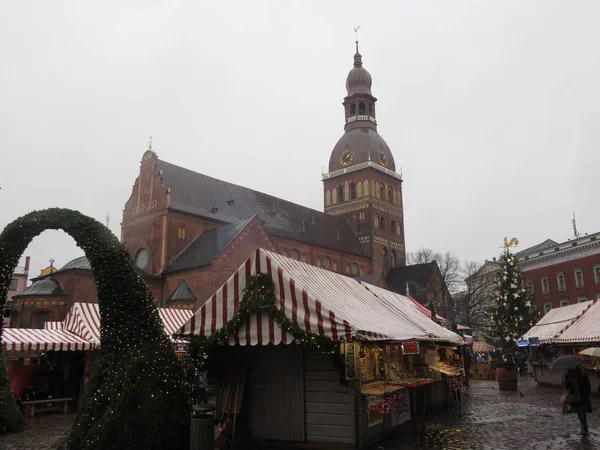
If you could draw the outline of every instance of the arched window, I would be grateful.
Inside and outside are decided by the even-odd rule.
[[[362,209],[359,213],[359,218],[360,220],[364,220],[365,218],[365,213]]]
[[[328,190],[326,190],[325,199],[326,206],[330,206],[331,204],[331,192],[328,188]]]
[[[352,116],[356,115],[356,104],[354,103],[353,102],[350,106],[350,115],[352,115]]]
[[[338,193],[337,195],[339,203],[344,201],[344,197],[343,186],[339,186],[337,188]]]
[[[383,215],[380,219],[380,223],[379,228],[383,230],[387,229],[386,228],[385,216],[384,218]]]
[[[384,247],[382,251],[382,255],[384,271],[389,269],[390,258],[389,260],[389,255],[388,251],[386,247]]]
[[[358,108],[358,114],[360,115],[364,115],[366,113],[365,104],[364,102],[360,102]]]
[[[40,329],[44,329],[44,324],[48,321],[50,321],[50,315],[48,311],[46,311],[42,310],[37,312],[34,317],[34,328]]]
[[[368,196],[369,194],[369,189],[368,180],[364,180],[363,183],[363,194],[364,196]]]
[[[397,232],[396,222],[394,221],[392,221],[391,224],[391,232],[394,234],[398,233]]]
[[[384,199],[385,195],[385,188],[383,183],[380,183],[379,186],[380,198]]]
[[[360,220],[358,220],[357,223],[356,229],[358,232],[362,231],[362,224]]]
[[[292,249],[290,255],[291,258],[295,260],[299,260],[299,254],[298,250],[294,249]]]
[[[392,188],[389,188],[388,191],[388,200],[391,204],[393,201],[393,192]]]
[[[374,216],[374,226],[375,228],[379,228],[379,217],[376,213]]]
[[[350,199],[352,200],[356,199],[356,184],[353,182],[351,182],[350,185]]]
[[[397,261],[397,254],[395,250],[392,250],[391,263],[391,268],[396,267]]]

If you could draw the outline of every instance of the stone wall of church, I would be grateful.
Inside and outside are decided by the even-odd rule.
[[[209,266],[177,272],[165,275],[163,294],[161,307],[173,307],[180,306],[187,302],[172,302],[168,300],[180,283],[185,280],[198,299],[195,303],[194,310],[201,306],[207,299],[231,277],[254,251],[259,247],[272,251],[277,250],[257,216]]]
[[[317,246],[307,244],[291,240],[273,237],[273,241],[275,245],[277,253],[281,254],[288,257],[296,257],[296,252],[299,261],[340,273],[354,276],[370,274],[370,259],[367,257],[363,257]],[[325,267],[326,258],[329,258],[329,266]],[[356,264],[356,272],[353,272],[353,264]]]
[[[219,223],[195,216],[183,213],[172,211],[168,212],[167,259],[167,265],[181,252],[200,234],[205,231],[216,227],[220,225]]]

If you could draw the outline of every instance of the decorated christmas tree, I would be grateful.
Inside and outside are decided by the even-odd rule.
[[[518,339],[529,329],[533,326],[534,306],[532,294],[524,286],[522,275],[517,263],[517,258],[511,253],[510,247],[518,245],[518,239],[514,238],[509,241],[505,237],[504,242],[504,250],[500,260],[501,266],[497,273],[495,284],[495,291],[493,295],[494,306],[490,310],[490,318],[493,325],[488,339],[489,343],[502,350],[502,354],[512,354],[516,348]]]

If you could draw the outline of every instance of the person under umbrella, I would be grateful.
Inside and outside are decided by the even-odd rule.
[[[578,366],[567,371],[565,378],[565,388],[567,393],[566,402],[570,407],[570,411],[577,414],[580,424],[581,430],[581,434],[588,435],[587,414],[592,412],[592,407],[590,398],[591,386],[589,379],[586,373]]]
[[[582,359],[573,355],[566,355],[557,358],[550,363],[549,368],[552,370],[566,370],[565,383],[565,387],[566,393],[564,397],[564,402],[572,413],[576,413],[580,422],[581,430],[581,434],[587,435],[588,430],[586,413],[592,412],[592,407],[590,397],[591,387],[588,375],[579,367],[586,362]]]

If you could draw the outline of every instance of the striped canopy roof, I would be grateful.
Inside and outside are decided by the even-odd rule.
[[[297,261],[263,249],[257,249],[252,255],[224,285],[220,287],[180,330],[180,334],[209,336],[227,324],[239,311],[239,306],[247,280],[258,272],[268,273],[274,283],[277,308],[306,331],[330,337],[334,341],[354,339],[363,340],[398,340],[423,339],[464,343],[461,337],[429,320],[408,298],[377,287],[359,282],[352,278]],[[255,313],[233,336],[229,336],[229,343],[244,345],[291,343],[293,339],[291,335],[277,326],[266,313]]]
[[[585,302],[591,304],[586,308],[573,320],[561,330],[561,332],[554,340],[555,343],[583,343],[600,342],[600,301],[596,300]]]
[[[85,303],[75,302],[63,322],[46,322],[45,329],[4,328],[2,342],[4,351],[12,350],[17,351],[77,350],[91,350],[100,344],[100,316],[98,303]],[[159,314],[163,322],[165,331],[170,338],[193,314],[191,310],[159,308]],[[179,343],[187,343],[187,341],[174,340]]]
[[[66,350],[74,351],[81,350],[91,350],[95,347],[94,343],[77,335],[67,331],[62,330],[13,328],[4,328],[2,338],[3,351],[36,352],[53,350],[57,351]]]
[[[592,301],[586,301],[558,308],[554,308],[549,311],[529,330],[522,337],[526,339],[533,337],[537,337],[542,344],[556,342],[563,336],[560,336],[590,309],[594,302]],[[597,334],[600,334],[596,327]]]

